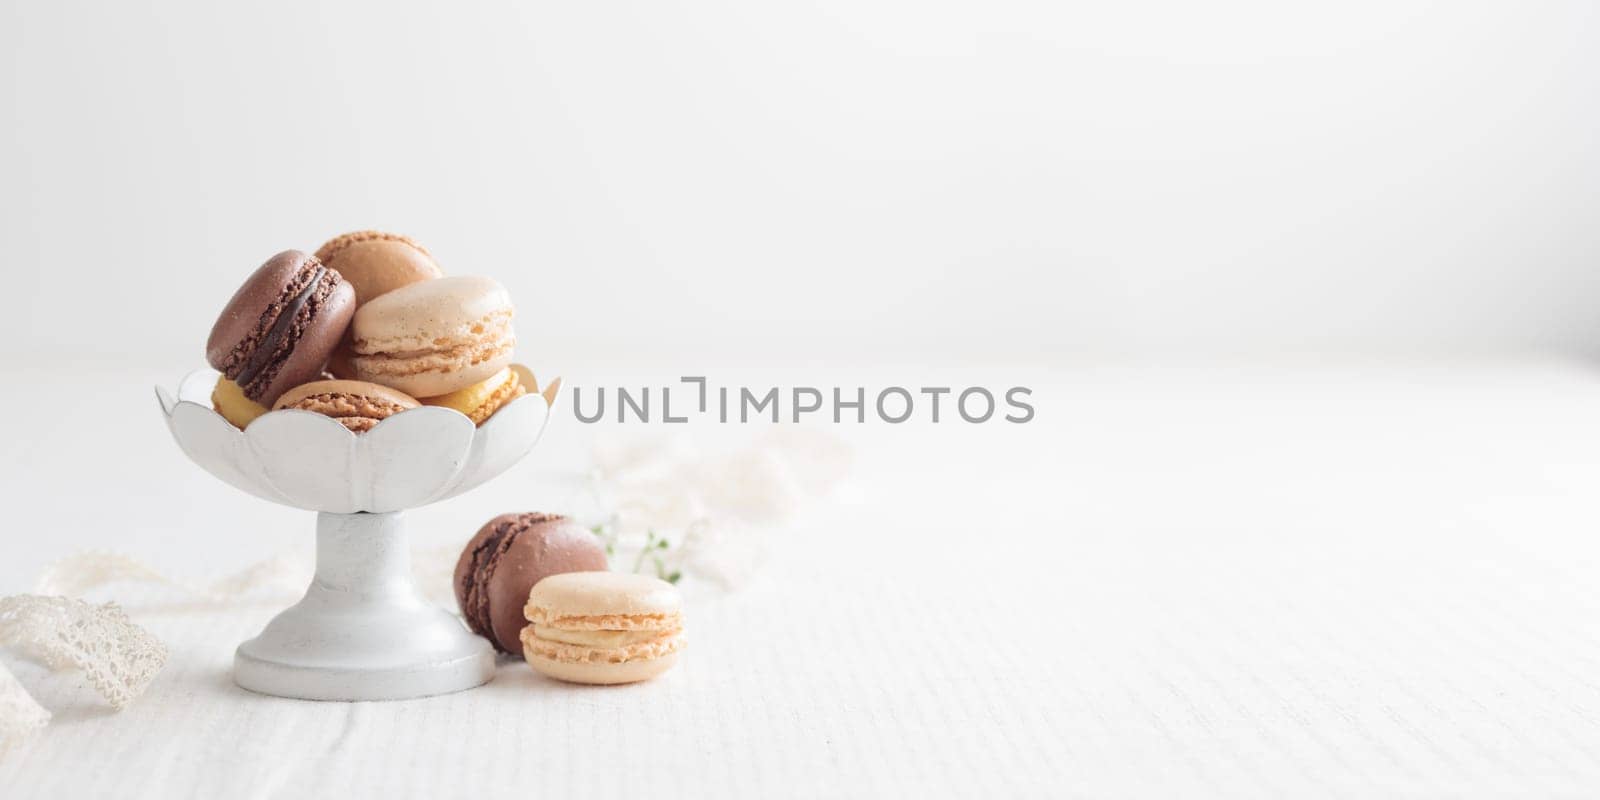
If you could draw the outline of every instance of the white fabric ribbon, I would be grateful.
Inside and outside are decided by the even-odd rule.
[[[75,669],[81,672],[112,707],[119,710],[142,694],[167,661],[167,649],[160,640],[131,622],[115,603],[97,605],[61,596],[17,595],[0,599],[0,643],[57,670]],[[50,714],[29,696],[9,671],[0,666],[0,749],[6,749],[47,722]]]

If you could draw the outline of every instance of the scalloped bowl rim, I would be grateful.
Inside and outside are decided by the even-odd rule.
[[[219,371],[208,367],[190,371],[180,380],[176,391],[169,395],[163,386],[156,386],[157,397],[164,414],[169,420],[180,405],[194,406],[222,420],[239,435],[243,435],[260,420],[270,416],[281,418],[286,414],[322,420],[351,439],[376,431],[396,419],[421,412],[451,414],[472,423],[469,417],[456,409],[434,406],[421,406],[403,411],[381,420],[371,429],[362,433],[352,431],[332,418],[322,414],[302,409],[278,409],[262,414],[243,428],[239,428],[216,411],[213,405],[182,397],[183,389],[199,376],[208,375],[212,384]],[[532,370],[521,364],[512,364],[512,368],[518,371],[520,378],[534,389],[503,405],[481,425],[474,424],[473,438],[477,437],[481,431],[492,425],[503,410],[537,397],[546,404],[546,415],[553,413],[563,381],[561,377],[554,378],[547,387],[540,388]]]

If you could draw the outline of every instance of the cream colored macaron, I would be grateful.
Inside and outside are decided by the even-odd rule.
[[[548,576],[533,587],[523,613],[530,624],[520,632],[526,659],[534,669],[554,679],[586,684],[619,684],[647,680],[670,669],[685,646],[680,595],[670,583],[644,575],[609,572],[572,572]]]
[[[510,364],[516,342],[512,324],[514,307],[504,287],[490,277],[456,276],[412,283],[377,296],[359,307],[352,322],[351,366],[357,379],[386,385],[416,397],[434,397],[461,390],[490,378]]]

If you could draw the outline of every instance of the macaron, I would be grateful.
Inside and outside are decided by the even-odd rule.
[[[256,418],[268,412],[268,408],[246,397],[237,384],[223,376],[219,375],[211,396],[214,409],[232,424],[241,429],[245,428]]]
[[[442,277],[444,273],[427,250],[415,241],[403,235],[369,230],[344,234],[328,241],[315,252],[316,257],[328,266],[338,271],[354,288],[356,301],[359,305],[387,292],[410,284]]]
[[[362,433],[370,430],[383,420],[402,411],[419,407],[418,401],[403,393],[388,387],[366,382],[346,380],[319,380],[292,388],[283,394],[274,405],[274,410],[291,409],[309,411],[331,417],[353,432]]]
[[[457,602],[471,631],[485,637],[502,652],[515,653],[520,649],[519,634],[524,626],[523,607],[533,586],[548,576],[566,572],[607,569],[607,558],[603,546],[585,527],[564,516],[533,512],[501,514],[487,522],[468,543],[458,560],[453,579]]]
[[[520,633],[525,658],[536,671],[555,679],[584,684],[620,684],[650,679],[671,668],[686,645],[679,592],[672,584],[656,578],[632,573],[576,572],[551,576],[533,586],[523,610],[529,624]]]
[[[504,287],[490,277],[454,276],[414,283],[375,297],[356,311],[352,327],[353,340],[351,366],[357,378],[390,386],[417,397],[434,397],[461,390],[487,379],[510,364],[516,342],[512,324],[515,309]]]
[[[344,335],[355,310],[354,289],[339,274],[308,254],[291,250],[277,254],[258,268],[235,293],[211,329],[206,350],[208,363],[239,387],[245,397],[263,406],[271,405],[289,388],[315,379]]]
[[[442,396],[419,399],[425,405],[450,408],[465,414],[477,425],[481,425],[505,404],[516,398],[524,395],[527,391],[514,368],[506,367],[483,381],[468,387]]]

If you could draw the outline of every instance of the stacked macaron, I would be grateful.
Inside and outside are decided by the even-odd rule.
[[[648,679],[671,669],[686,643],[677,588],[665,581],[644,575],[608,572],[606,550],[587,529],[566,517],[539,513],[498,515],[483,526],[468,543],[459,558],[454,577],[455,594],[468,627],[506,654],[520,653],[533,668],[544,675],[569,682],[593,684],[629,683]]]
[[[575,683],[606,684],[632,683],[654,677],[672,668],[685,645],[680,598],[671,583],[641,574],[605,572],[572,572],[547,577],[532,588],[523,612],[528,623],[520,634],[525,659],[535,670],[550,677]]]
[[[213,327],[207,345],[207,361],[221,373],[211,399],[220,414],[241,429],[270,409],[298,409],[328,415],[356,433],[366,432],[386,417],[423,404],[454,409],[480,425],[507,403],[529,391],[511,364],[516,341],[512,325],[515,309],[505,289],[491,278],[474,276],[447,277],[425,248],[405,236],[364,230],[334,238],[310,255],[292,249],[274,256],[254,272],[232,297]]]

